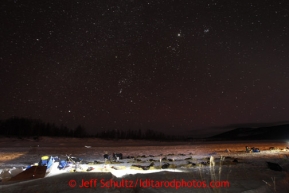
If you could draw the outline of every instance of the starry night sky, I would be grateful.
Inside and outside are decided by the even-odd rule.
[[[204,136],[221,132],[230,125],[240,125],[288,122],[289,98],[289,6],[288,0],[183,0],[179,1],[167,0],[98,0],[25,1],[21,0],[6,0],[1,3],[0,18],[1,31],[0,72],[0,119],[6,119],[15,116],[37,119],[74,128],[79,124],[85,127],[87,131],[92,132],[107,129],[153,129],[172,134],[192,136]]]

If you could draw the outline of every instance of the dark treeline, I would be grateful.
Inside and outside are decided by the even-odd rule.
[[[141,129],[137,130],[132,130],[130,129],[125,131],[121,130],[114,129],[114,130],[103,131],[98,133],[96,136],[96,137],[106,139],[138,139],[157,140],[174,140],[179,139],[174,136],[170,135],[165,135],[164,133],[148,129],[144,132],[143,133]]]
[[[53,137],[84,137],[87,135],[84,128],[81,126],[79,126],[74,129],[70,129],[64,125],[58,126],[54,124],[46,123],[40,120],[34,119],[30,119],[14,117],[0,122],[0,135],[7,136],[28,137],[50,136]]]
[[[30,119],[15,117],[9,119],[0,121],[0,135],[4,136],[13,137],[20,137],[18,138],[27,137],[35,137],[37,138],[41,136],[58,137],[75,137],[79,138],[90,137],[95,137],[105,139],[137,139],[160,140],[174,140],[178,139],[174,136],[166,135],[164,133],[148,129],[144,132],[141,130],[128,130],[124,131],[115,129],[111,130],[101,131],[94,135],[91,135],[86,132],[85,128],[79,125],[74,129],[70,129],[64,125],[58,126],[54,124],[46,123],[41,120],[35,119]]]

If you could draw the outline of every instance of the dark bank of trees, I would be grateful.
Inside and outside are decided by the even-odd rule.
[[[15,117],[9,119],[0,121],[0,136],[17,137],[21,138],[24,137],[32,137],[37,138],[41,136],[58,137],[75,137],[79,138],[90,137],[95,137],[105,139],[137,139],[160,140],[173,140],[177,139],[176,137],[167,135],[161,132],[156,131],[149,129],[145,131],[139,130],[133,130],[129,129],[124,131],[122,130],[115,129],[97,132],[95,135],[91,135],[86,132],[85,128],[79,125],[74,129],[70,129],[64,125],[58,126],[54,124],[46,123],[40,120],[34,119],[30,119]]]
[[[169,135],[165,135],[164,133],[156,131],[149,129],[143,132],[141,129],[135,130],[129,129],[124,131],[122,130],[113,129],[115,130],[109,130],[100,132],[96,134],[96,137],[106,139],[135,139],[154,140],[173,140],[177,139],[176,137]]]
[[[87,135],[85,129],[81,126],[79,126],[74,129],[70,129],[63,125],[59,126],[54,125],[56,124],[44,123],[43,121],[39,120],[14,117],[0,122],[0,135],[5,136],[27,137],[37,137],[41,136],[60,137],[86,137]]]

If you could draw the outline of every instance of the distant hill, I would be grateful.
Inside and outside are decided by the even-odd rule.
[[[279,140],[288,139],[289,141],[289,124],[285,124],[287,125],[282,125],[266,127],[252,128],[238,128],[213,136],[208,139],[213,140]]]

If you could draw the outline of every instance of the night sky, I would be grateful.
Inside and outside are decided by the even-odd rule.
[[[223,131],[233,125],[240,125],[282,123],[289,121],[289,2],[285,0],[182,0],[178,1],[168,0],[78,0],[45,1],[33,0],[5,0],[1,3],[0,18],[0,36],[1,40],[0,63],[0,119],[6,119],[15,116],[41,120],[59,125],[63,124],[72,129],[81,124],[89,133],[107,129],[153,129],[167,133],[197,137],[215,134]]]

